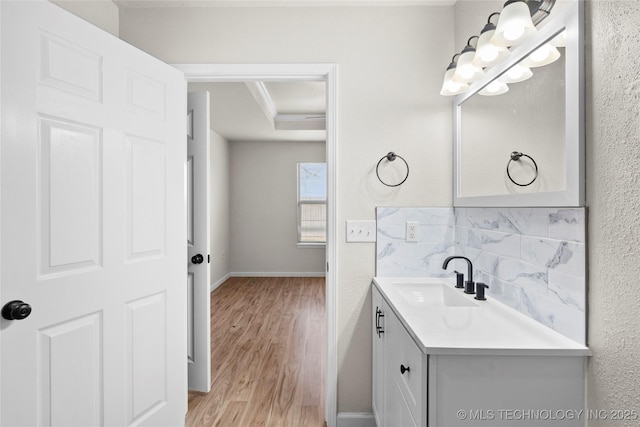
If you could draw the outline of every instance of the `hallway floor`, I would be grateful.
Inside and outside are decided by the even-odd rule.
[[[211,293],[211,305],[212,387],[209,393],[190,392],[186,426],[255,427],[274,427],[287,426],[324,427],[324,418],[326,333],[325,318],[325,278],[243,278],[235,277],[228,280]]]

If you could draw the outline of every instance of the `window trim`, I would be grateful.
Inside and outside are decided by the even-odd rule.
[[[327,163],[325,162],[315,162],[298,162],[296,165],[296,180],[297,188],[296,193],[297,221],[297,242],[296,244],[298,248],[325,248],[327,239],[327,219],[325,215],[325,237],[324,241],[302,241],[302,205],[321,204],[325,205],[325,211],[327,208],[327,197],[325,192],[325,199],[320,199],[300,200],[300,175],[301,165],[306,164],[325,164],[325,175]]]

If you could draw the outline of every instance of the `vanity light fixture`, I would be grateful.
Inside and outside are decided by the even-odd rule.
[[[484,68],[490,67],[503,61],[511,53],[508,48],[518,46],[537,34],[536,25],[546,18],[555,4],[557,0],[507,0],[501,12],[496,12],[489,15],[487,22],[479,36],[473,36],[468,39],[467,44],[462,51],[454,56],[446,71],[440,95],[451,96],[463,93],[468,89],[470,84],[484,77],[485,73]],[[507,83],[514,83],[523,81],[534,75],[529,68],[548,64],[559,58],[560,54],[556,47],[564,46],[566,42],[564,32],[557,35],[543,46],[533,52],[519,64],[512,67],[494,82],[485,86],[479,93],[488,96],[498,95],[509,91]],[[491,20],[494,16],[499,16],[497,24],[493,24]],[[475,48],[470,44],[474,38],[478,39]],[[454,59],[459,56],[457,63]]]
[[[457,64],[455,58],[461,54],[457,54],[452,57],[451,62],[448,67],[444,77],[442,88],[440,94],[444,96],[451,96],[456,95],[462,93],[468,89],[468,83],[460,83],[453,80],[453,76],[455,72]]]
[[[459,83],[469,83],[475,81],[484,76],[484,72],[481,67],[473,64],[473,61],[477,50],[471,45],[471,40],[480,38],[477,36],[473,36],[468,39],[467,44],[461,53],[458,59],[455,73],[453,75],[453,80]]]
[[[499,12],[495,12],[488,17],[487,23],[482,30],[477,44],[475,56],[473,60],[473,64],[480,67],[489,67],[499,62],[510,54],[510,53],[506,47],[493,45],[491,41],[496,29],[496,25],[491,22],[492,17],[501,15]]]
[[[538,67],[550,64],[554,62],[559,59],[561,55],[557,48],[550,43],[546,43],[538,48],[530,54],[527,57],[523,59],[522,64],[527,67]]]
[[[508,85],[504,82],[498,79],[496,79],[489,84],[477,93],[484,96],[495,96],[500,95],[506,93],[509,89]]]
[[[491,40],[494,45],[505,47],[516,46],[521,44],[535,35],[537,30],[532,20],[529,5],[523,0],[507,0],[502,11],[494,34]]]
[[[550,41],[550,44],[556,47],[566,47],[566,30],[564,30],[556,36]]]
[[[530,68],[517,63],[510,68],[503,74],[498,79],[504,83],[515,83],[524,81],[532,77],[533,73]]]

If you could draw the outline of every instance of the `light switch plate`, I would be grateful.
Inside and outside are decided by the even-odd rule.
[[[376,242],[376,220],[346,220],[346,242]]]

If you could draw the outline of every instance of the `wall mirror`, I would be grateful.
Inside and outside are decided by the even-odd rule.
[[[514,49],[503,62],[485,70],[486,76],[472,85],[468,91],[456,97],[454,104],[454,206],[585,206],[584,167],[584,106],[583,5],[581,1],[574,1],[557,17],[551,16],[533,39]],[[566,37],[566,46],[558,48],[561,57],[551,64],[531,69],[533,76],[525,81],[508,83],[508,91],[500,95],[484,96],[498,81],[508,81],[507,73],[515,72],[520,65],[527,63],[529,55],[561,34]]]

